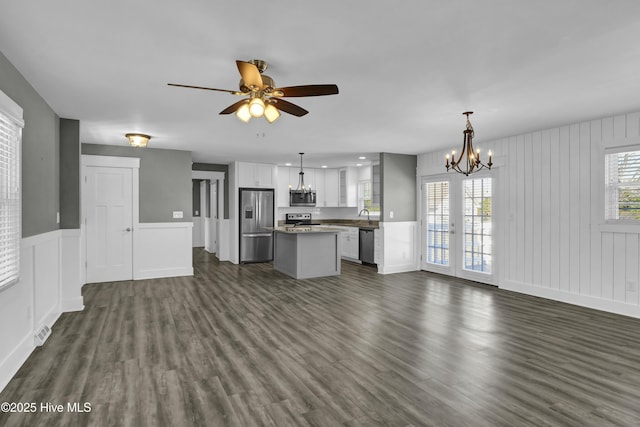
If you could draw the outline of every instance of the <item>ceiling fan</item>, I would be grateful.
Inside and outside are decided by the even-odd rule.
[[[236,62],[241,78],[239,85],[239,90],[229,90],[198,86],[169,83],[167,84],[172,86],[226,92],[234,95],[246,97],[224,109],[219,114],[224,115],[234,113],[242,121],[247,122],[252,118],[264,117],[270,123],[278,119],[281,111],[299,117],[306,115],[309,111],[281,98],[288,97],[302,97],[331,95],[340,93],[336,84],[326,84],[280,87],[275,87],[274,79],[262,73],[267,69],[268,65],[265,61],[255,59],[247,62],[238,60]]]

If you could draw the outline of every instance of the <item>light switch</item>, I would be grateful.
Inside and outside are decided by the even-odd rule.
[[[183,218],[183,211],[173,211],[173,218],[175,219],[179,219]]]
[[[389,218],[392,219],[394,218],[394,211],[390,211],[389,214]]]

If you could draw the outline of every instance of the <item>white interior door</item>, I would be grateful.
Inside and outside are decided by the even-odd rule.
[[[133,262],[132,258],[133,248],[133,208],[132,169],[112,167],[87,167],[85,200],[86,212],[86,280],[89,283],[128,280],[133,280]]]
[[[199,246],[204,246],[205,250],[209,251],[210,245],[209,237],[210,233],[209,231],[210,225],[209,211],[207,201],[208,194],[206,189],[207,185],[207,180],[202,180],[200,183],[200,216],[202,223],[201,233],[200,237],[202,244]]]
[[[422,269],[492,284],[495,276],[493,233],[493,178],[489,175],[469,177],[447,175],[443,176],[424,178],[422,185]]]
[[[218,253],[218,240],[217,236],[218,230],[218,196],[217,189],[219,181],[217,180],[211,180],[210,189],[210,247],[211,245],[210,253]]]

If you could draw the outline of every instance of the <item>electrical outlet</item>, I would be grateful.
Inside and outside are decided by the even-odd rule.
[[[175,219],[179,219],[183,218],[183,211],[173,211],[173,218]]]

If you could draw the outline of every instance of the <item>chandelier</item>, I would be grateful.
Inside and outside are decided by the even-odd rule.
[[[462,150],[457,160],[456,159],[456,151],[452,150],[451,159],[448,153],[446,156],[446,168],[448,172],[451,169],[467,176],[484,168],[491,169],[492,163],[492,154],[490,150],[488,153],[489,158],[488,163],[484,164],[480,159],[480,149],[473,150],[472,140],[474,136],[474,131],[468,117],[474,112],[469,111],[462,114],[467,116],[466,128],[463,132],[464,137]]]

